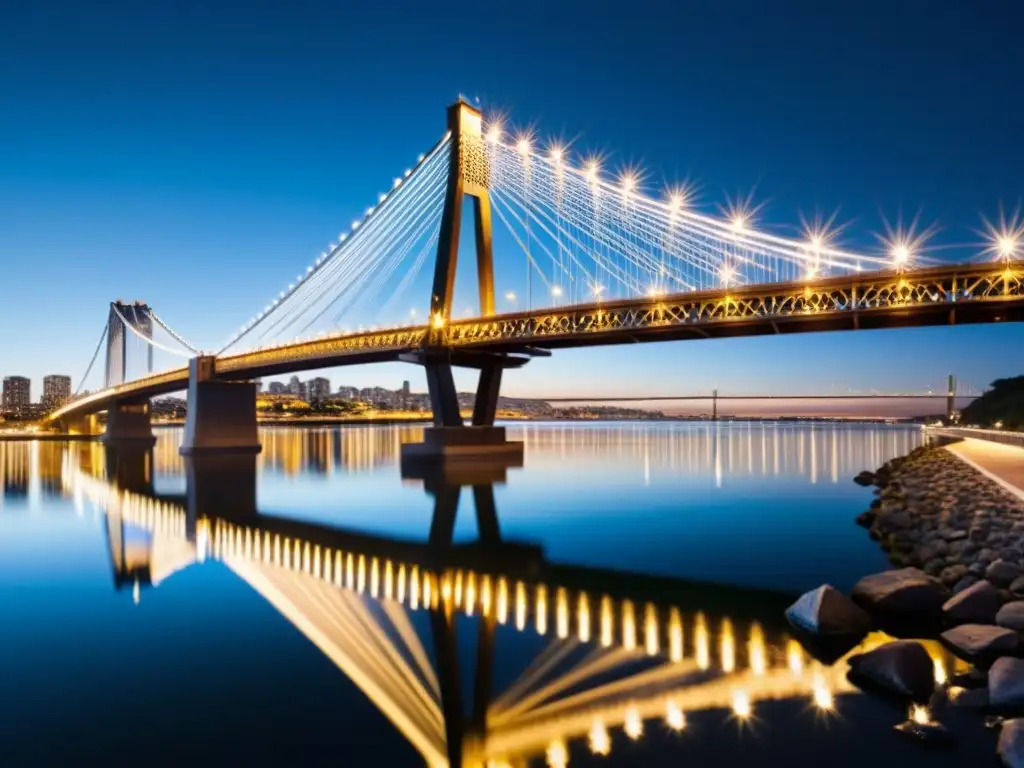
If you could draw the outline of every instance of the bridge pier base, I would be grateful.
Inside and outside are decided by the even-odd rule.
[[[494,463],[506,465],[522,463],[523,443],[507,440],[505,427],[494,426],[503,367],[522,365],[521,360],[490,359],[480,362],[480,377],[475,399],[471,425],[467,426],[462,419],[452,373],[452,364],[446,360],[427,357],[423,360],[433,412],[434,426],[426,429],[423,442],[404,444],[401,450],[402,467],[416,464],[439,465],[467,463],[482,464]]]
[[[251,382],[234,382],[218,381],[213,378],[215,361],[214,357],[197,357],[190,361],[187,414],[184,438],[179,452],[183,455],[210,453],[258,453],[261,449],[258,434],[256,406],[256,385]]]
[[[143,403],[115,403],[108,408],[106,429],[102,438],[103,442],[108,444],[121,443],[155,444],[156,440],[152,430],[150,414],[150,405],[148,401]]]
[[[100,427],[97,414],[85,414],[79,418],[69,419],[62,419],[57,422],[58,429],[67,435],[99,437],[103,431]]]

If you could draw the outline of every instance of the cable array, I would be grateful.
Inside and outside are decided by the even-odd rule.
[[[491,131],[486,144],[495,217],[511,233],[512,239],[525,256],[530,306],[554,304],[583,303],[605,298],[636,298],[756,283],[783,282],[886,266],[885,259],[842,251],[820,241],[801,242],[758,231],[739,213],[731,221],[709,216],[687,207],[681,194],[660,202],[638,193],[636,176],[625,174],[617,185],[600,177],[595,163],[581,170],[566,163],[559,149],[546,156],[532,152],[526,139],[513,146],[503,144]],[[533,296],[532,285],[535,278],[543,288],[541,296]]]
[[[407,293],[435,245],[439,230],[448,170],[450,137],[446,135],[402,177],[395,179],[391,191],[380,196],[377,205],[367,209],[364,219],[353,221],[349,232],[343,233],[313,264],[219,350],[219,355],[248,337],[258,348],[346,329],[345,324],[394,321],[398,304]],[[406,313],[403,324],[410,324]]]

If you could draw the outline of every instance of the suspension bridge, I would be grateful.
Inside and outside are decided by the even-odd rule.
[[[92,429],[85,416],[107,410],[106,439],[152,439],[148,402],[154,396],[187,388],[190,402],[182,451],[258,450],[254,378],[322,368],[399,360],[424,367],[435,421],[422,442],[405,447],[409,458],[517,454],[523,449],[494,424],[503,371],[563,348],[761,335],[1024,320],[1024,262],[1018,260],[1018,230],[994,231],[988,259],[966,264],[921,264],[912,233],[896,232],[885,257],[842,250],[826,228],[813,229],[803,241],[755,229],[750,211],[736,207],[720,218],[694,210],[681,189],[660,201],[644,195],[633,171],[611,182],[594,161],[575,167],[563,148],[536,149],[527,135],[508,141],[498,120],[485,125],[479,110],[461,100],[448,109],[448,131],[281,293],[214,351],[199,352],[143,304],[112,303],[93,363],[107,341],[106,377],[101,388],[80,395],[48,417],[73,429]],[[480,370],[476,401],[469,425],[461,416],[452,374],[453,366]],[[471,198],[474,261],[459,270],[460,244],[466,198]],[[158,371],[154,367],[154,351],[188,359]],[[430,297],[422,314],[408,307],[409,296]],[[500,285],[525,285],[525,290],[495,294]],[[432,252],[435,256],[432,277],[422,271]]]

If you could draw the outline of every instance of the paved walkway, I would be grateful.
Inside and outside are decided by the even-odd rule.
[[[1017,447],[978,439],[969,438],[945,448],[950,451],[983,474],[1003,486],[1008,491],[1024,501],[1024,448]]]

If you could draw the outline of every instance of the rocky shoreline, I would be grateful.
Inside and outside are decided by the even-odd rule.
[[[863,577],[847,597],[827,584],[804,594],[785,613],[807,651],[824,662],[834,662],[855,647],[875,627],[900,638],[868,652],[848,657],[850,679],[865,689],[907,701],[908,721],[897,726],[901,732],[929,743],[953,743],[953,736],[930,715],[947,705],[965,707],[986,715],[985,726],[1001,728],[997,751],[1007,767],[1024,768],[1024,658],[1024,605],[1024,503],[942,447],[923,446],[872,471],[862,472],[853,480],[863,486],[875,486],[876,497],[857,521],[884,550],[895,569]],[[970,671],[949,681],[936,681],[932,663],[920,639],[937,639],[954,654],[973,665]]]

